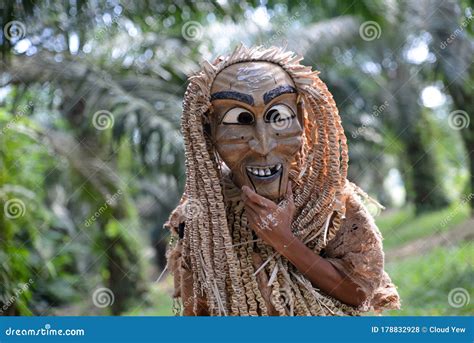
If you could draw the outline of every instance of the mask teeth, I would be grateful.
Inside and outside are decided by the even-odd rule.
[[[246,168],[248,172],[254,175],[259,176],[269,176],[281,169],[282,165],[279,163],[274,165],[262,167],[248,167]]]

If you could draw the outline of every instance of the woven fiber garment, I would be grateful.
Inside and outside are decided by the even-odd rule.
[[[300,64],[301,57],[279,48],[247,48],[241,44],[229,56],[219,58],[212,63],[205,62],[201,71],[190,77],[183,104],[182,129],[185,144],[186,174],[185,190],[179,205],[173,212],[165,225],[173,232],[167,255],[169,269],[174,275],[176,307],[179,313],[182,305],[184,315],[358,315],[363,311],[399,308],[399,297],[395,287],[384,270],[384,258],[380,233],[361,201],[372,201],[361,189],[347,180],[348,153],[346,139],[336,105],[326,86],[311,68]],[[304,122],[303,143],[292,164],[289,177],[292,183],[296,211],[291,228],[294,235],[316,254],[320,254],[359,286],[367,296],[366,301],[359,307],[346,305],[318,289],[284,257],[255,236],[248,226],[240,189],[232,182],[229,171],[220,159],[205,129],[206,119],[212,107],[210,92],[214,78],[226,67],[239,63],[259,61],[269,62],[281,67],[292,79],[299,97],[304,105]]]

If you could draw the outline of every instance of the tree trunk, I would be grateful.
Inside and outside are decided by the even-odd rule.
[[[396,76],[393,83],[395,93],[400,101],[394,102],[392,106],[396,107],[397,117],[394,127],[398,127],[400,138],[405,144],[405,151],[402,152],[402,158],[405,162],[406,171],[405,180],[407,187],[408,200],[413,202],[417,213],[425,212],[442,208],[449,204],[446,196],[443,191],[441,176],[438,171],[435,152],[431,147],[434,141],[430,127],[430,123],[423,117],[421,107],[418,101],[418,89],[414,79],[408,66],[400,61]]]
[[[428,29],[433,38],[432,48],[437,54],[437,62],[445,80],[446,88],[453,100],[454,106],[453,111],[457,111],[463,121],[459,126],[454,123],[456,128],[460,130],[465,144],[470,177],[468,195],[470,199],[471,215],[474,216],[474,92],[473,88],[474,82],[474,67],[471,59],[474,54],[474,43],[471,35],[468,31],[468,27],[473,19],[465,16],[457,1],[439,1],[434,2],[430,1],[430,7],[437,9],[433,16]]]
[[[411,170],[410,174],[412,181],[411,185],[413,194],[411,199],[415,205],[417,214],[442,208],[448,205],[449,203],[443,191],[442,184],[439,182],[440,178],[437,172],[436,162],[433,155],[429,150],[429,147],[425,147],[423,143],[417,139],[420,136],[413,136],[413,139],[409,140],[406,144],[407,161]]]
[[[469,167],[470,173],[470,188],[468,198],[469,196],[470,201],[469,201],[471,212],[471,216],[474,217],[474,123],[471,122],[471,125],[468,131],[470,132],[463,136],[467,136],[469,137],[465,137],[465,141],[467,152],[469,156],[470,164],[470,169]]]
[[[92,208],[107,208],[97,222],[100,230],[95,243],[103,251],[103,266],[107,272],[102,275],[106,275],[103,281],[111,291],[113,295],[113,300],[110,304],[110,308],[113,315],[119,315],[126,311],[133,301],[140,298],[145,289],[143,275],[143,265],[141,261],[141,247],[137,246],[136,239],[131,238],[132,233],[125,233],[127,228],[123,228],[121,222],[130,218],[127,209],[127,190],[120,187],[126,187],[118,180],[114,180],[114,175],[105,175],[113,174],[116,156],[107,156],[106,145],[99,143],[95,132],[83,131],[85,132],[76,132],[77,140],[79,142],[78,153],[84,161],[96,160],[104,165],[104,169],[88,177],[82,176],[94,186],[88,192],[95,193],[91,204]],[[64,104],[62,108],[64,117],[68,119],[72,127],[78,127],[79,123],[87,119],[86,109],[87,104],[78,91],[76,94],[64,98]],[[108,202],[110,197],[116,197],[113,204]],[[111,231],[109,225],[115,226]],[[104,161],[97,160],[101,157]]]

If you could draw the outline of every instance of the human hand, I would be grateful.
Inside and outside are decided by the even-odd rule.
[[[291,226],[295,210],[293,195],[290,182],[289,181],[287,192],[284,200],[278,205],[272,201],[256,193],[247,186],[242,186],[242,197],[244,204],[249,226],[260,238],[280,252],[288,246],[295,237],[291,230]]]

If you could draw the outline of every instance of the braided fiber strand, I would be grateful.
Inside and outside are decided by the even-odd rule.
[[[293,80],[297,90],[299,103],[303,106],[304,123],[303,145],[291,166],[290,177],[293,183],[296,211],[291,230],[309,247],[318,254],[339,229],[345,213],[344,198],[352,189],[346,179],[348,162],[347,143],[335,103],[325,84],[318,78],[318,73],[300,64],[301,57],[278,48],[247,48],[241,45],[230,55],[219,59],[214,63],[204,62],[201,71],[191,77],[183,102],[182,131],[184,138],[186,165],[185,197],[189,203],[198,208],[198,214],[186,217],[185,222],[186,231],[183,239],[183,256],[188,259],[193,276],[194,310],[197,314],[197,297],[204,293],[210,315],[268,315],[271,307],[280,315],[355,315],[357,311],[320,292],[290,263],[270,246],[255,240],[248,225],[239,189],[232,183],[204,130],[204,122],[212,112],[210,100],[210,89],[217,74],[234,63],[264,61],[279,65]],[[257,269],[270,280],[269,285],[262,286],[257,280]],[[259,254],[266,265],[260,268],[253,263],[252,254]],[[267,294],[264,286],[269,287],[269,302],[262,294]]]

